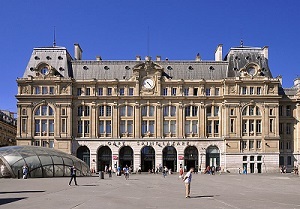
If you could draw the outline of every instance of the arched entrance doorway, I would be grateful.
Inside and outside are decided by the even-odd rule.
[[[89,148],[85,146],[82,146],[78,148],[77,151],[77,155],[76,153],[77,158],[81,159],[83,161],[90,167],[90,152]]]
[[[126,165],[130,167],[131,165],[133,169],[133,152],[132,148],[128,146],[125,146],[121,148],[119,152],[119,164],[121,168],[126,166]]]
[[[212,167],[213,166],[217,167],[216,168],[220,166],[220,151],[218,147],[214,146],[211,146],[207,148],[206,153],[206,167],[208,166]]]
[[[190,146],[186,148],[184,152],[184,159],[185,171],[187,171],[191,168],[194,167],[196,172],[198,169],[198,149],[194,146]]]
[[[141,170],[145,172],[150,170],[155,167],[155,151],[153,147],[149,146],[146,146],[142,148],[141,153]]]
[[[99,148],[97,155],[98,153],[98,171],[104,171],[106,165],[107,167],[111,166],[112,160],[112,153],[111,149],[107,146],[101,146],[103,147]]]
[[[166,166],[167,168],[172,170],[173,171],[177,171],[177,153],[176,149],[172,146],[168,146],[163,149],[163,166]]]

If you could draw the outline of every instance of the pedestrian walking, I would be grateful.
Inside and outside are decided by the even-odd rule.
[[[186,198],[190,198],[190,190],[191,186],[192,174],[194,172],[194,168],[190,168],[189,172],[187,172],[183,179],[183,180],[185,184],[186,194]]]
[[[27,179],[28,175],[28,167],[26,163],[22,168],[23,178],[23,179]]]
[[[183,176],[184,172],[182,167],[181,166],[179,173],[179,178],[182,179],[183,179]]]
[[[112,167],[110,165],[108,169],[109,178],[113,177],[112,176]]]
[[[71,178],[69,184],[70,187],[71,185],[71,183],[74,178],[74,182],[76,186],[78,185],[76,179],[76,169],[74,165],[71,167],[70,168],[71,174]]]
[[[125,179],[128,180],[129,178],[129,169],[127,165],[123,168],[124,176],[125,174]]]

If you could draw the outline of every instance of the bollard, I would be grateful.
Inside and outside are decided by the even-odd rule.
[[[104,172],[102,171],[99,172],[100,175],[100,179],[104,179]]]
[[[20,178],[20,170],[18,170],[18,176],[17,176],[19,180]]]

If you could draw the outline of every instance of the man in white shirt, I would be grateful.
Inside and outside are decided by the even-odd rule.
[[[185,183],[186,193],[186,198],[190,198],[190,188],[192,177],[192,173],[194,172],[194,168],[190,168],[189,172],[187,172],[183,179],[184,183]]]

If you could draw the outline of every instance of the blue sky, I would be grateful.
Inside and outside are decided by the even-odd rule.
[[[45,46],[51,46],[53,42],[53,28],[56,27],[56,45],[66,47],[73,57],[73,43],[79,43],[83,50],[83,59],[93,60],[98,54],[105,60],[133,60],[137,54],[145,57],[148,53],[153,57],[159,54],[163,58],[167,57],[171,60],[193,60],[199,51],[203,60],[213,60],[215,50],[218,44],[223,44],[223,56],[229,51],[230,47],[239,46],[242,38],[245,46],[255,46],[260,47],[269,46],[269,65],[274,77],[283,75],[283,87],[291,87],[295,78],[300,75],[299,57],[300,47],[300,0],[253,0],[249,1],[235,0],[217,0],[213,1],[191,0],[186,1],[156,0],[149,1],[141,0],[112,1],[96,0],[75,0],[71,1],[53,0],[25,0],[0,1],[0,67],[2,78],[0,84],[0,109],[16,111],[16,100],[17,86],[16,81],[17,77],[22,77],[26,66],[34,47]]]

